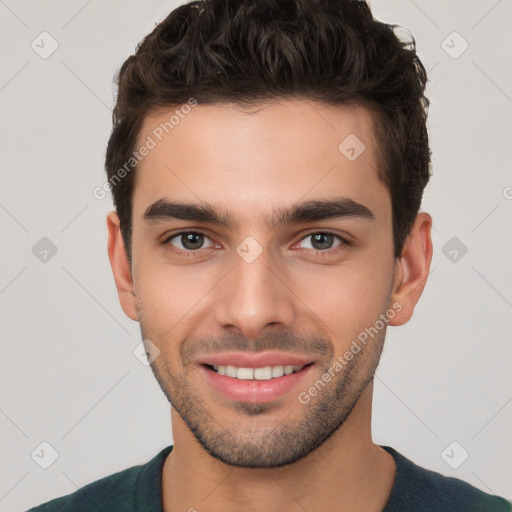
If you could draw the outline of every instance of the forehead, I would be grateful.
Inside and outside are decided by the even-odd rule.
[[[343,196],[366,205],[381,214],[389,213],[390,199],[385,185],[378,179],[379,161],[373,126],[375,113],[361,106],[333,106],[307,100],[286,100],[263,103],[246,110],[232,103],[198,104],[189,108],[171,107],[146,118],[139,134],[137,147],[152,147],[138,163],[133,200],[134,219],[142,217],[146,208],[159,199],[164,199],[198,203],[205,202],[232,213],[234,219],[242,219],[242,223],[257,222],[259,218],[268,220],[269,209],[296,203],[302,200],[312,200]]]

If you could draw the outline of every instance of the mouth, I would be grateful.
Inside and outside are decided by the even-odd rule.
[[[221,397],[230,401],[253,403],[266,403],[285,398],[289,396],[291,400],[295,399],[293,391],[297,397],[299,392],[307,388],[308,377],[313,371],[315,363],[311,362],[305,364],[287,365],[279,364],[254,367],[204,363],[199,365],[202,374],[208,386],[217,399]]]
[[[269,365],[256,368],[248,367],[237,367],[233,365],[213,365],[205,364],[204,366],[208,369],[215,372],[220,375],[241,380],[248,380],[267,381],[280,378],[286,375],[299,372],[304,368],[313,364],[312,363],[301,365]]]

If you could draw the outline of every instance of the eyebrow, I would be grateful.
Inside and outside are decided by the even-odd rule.
[[[281,225],[287,225],[331,219],[354,218],[373,221],[375,217],[374,213],[366,206],[349,198],[341,197],[327,200],[312,200],[289,206],[274,209],[270,217],[264,219],[270,230]],[[205,202],[195,204],[159,199],[148,207],[144,212],[143,219],[148,223],[175,219],[202,222],[220,225],[230,228],[239,227],[240,223],[226,210],[218,209]]]

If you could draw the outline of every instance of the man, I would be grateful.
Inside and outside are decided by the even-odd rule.
[[[391,447],[374,445],[370,436],[373,383],[388,325],[403,325],[410,319],[427,280],[432,255],[431,216],[419,211],[423,191],[430,177],[430,154],[426,125],[425,71],[412,43],[401,43],[389,25],[375,21],[366,3],[347,0],[203,0],[178,7],[148,35],[120,70],[113,129],[107,149],[106,168],[117,211],[108,214],[109,255],[121,304],[128,317],[138,322],[153,372],[171,405],[174,442],[148,463],[111,475],[32,510],[207,511],[486,511],[511,511],[510,503],[459,480],[420,468]]]

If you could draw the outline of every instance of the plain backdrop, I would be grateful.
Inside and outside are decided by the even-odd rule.
[[[178,4],[171,1],[76,0],[45,2],[0,0],[2,64],[0,68],[1,171],[0,214],[2,256],[0,269],[1,363],[0,425],[1,437],[0,511],[21,511],[49,499],[69,493],[94,480],[136,464],[143,464],[172,442],[170,407],[150,371],[132,353],[140,341],[139,325],[126,318],[119,305],[106,250],[106,214],[112,207],[110,195],[99,201],[91,191],[104,183],[104,154],[110,130],[114,93],[112,76],[144,36]],[[421,466],[468,481],[480,489],[512,499],[512,378],[511,374],[512,252],[511,220],[512,204],[511,144],[512,138],[512,3],[508,0],[457,1],[425,0],[382,0],[370,2],[377,18],[410,29],[430,78],[428,93],[431,100],[429,123],[434,172],[421,208],[433,216],[434,255],[429,280],[411,321],[406,326],[390,328],[375,383],[373,434],[376,443],[392,446]],[[59,456],[44,470],[36,454],[51,458],[54,449]]]

